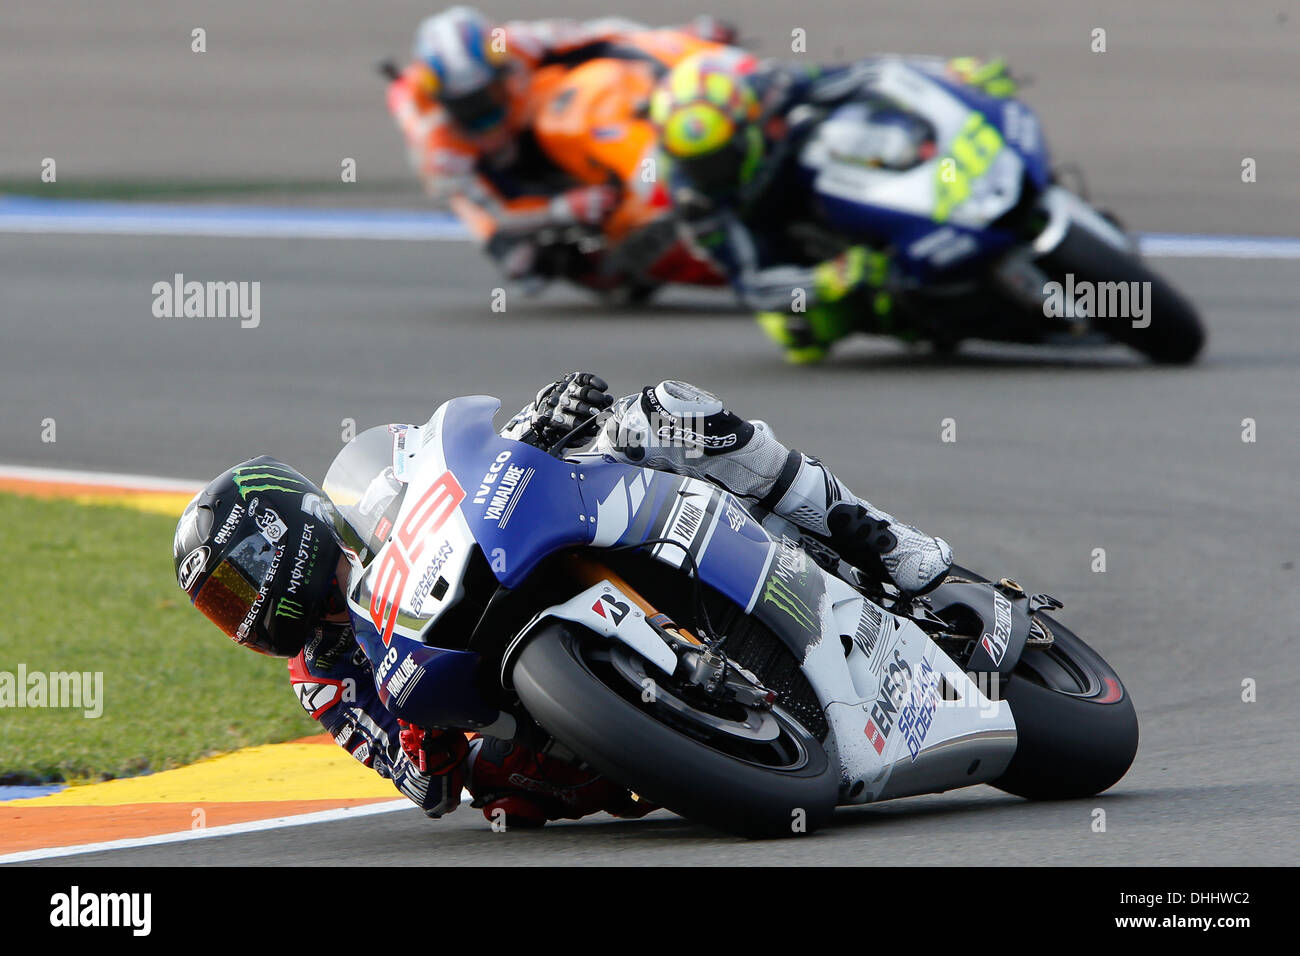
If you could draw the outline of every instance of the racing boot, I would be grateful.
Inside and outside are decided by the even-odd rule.
[[[771,311],[758,313],[756,322],[766,335],[782,349],[787,362],[798,365],[813,364],[824,360],[833,344],[854,330],[846,310],[835,305],[818,305],[805,312],[787,312]]]
[[[577,766],[564,760],[528,749],[515,742],[487,737],[477,737],[469,744],[467,787],[474,799],[473,806],[481,809],[489,823],[503,820],[508,828],[533,828],[542,826],[549,820],[576,819],[601,811],[625,818],[640,818],[658,807],[639,798],[589,768]]]
[[[669,380],[615,402],[614,412],[598,436],[596,450],[628,463],[710,480],[736,495],[757,500],[760,507],[782,517],[829,544],[842,558],[870,575],[910,593],[923,593],[940,584],[952,563],[951,549],[943,539],[926,535],[857,497],[819,461],[782,445],[765,422],[741,420],[714,395],[687,383]]]
[[[850,248],[839,255],[812,268],[812,299],[805,310],[784,312],[772,311],[759,313],[755,319],[766,335],[783,348],[787,360],[793,364],[812,364],[825,358],[834,343],[855,331],[869,331],[888,319],[893,309],[893,299],[887,288],[890,266],[889,256],[858,245]]]

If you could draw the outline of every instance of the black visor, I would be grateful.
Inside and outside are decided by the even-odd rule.
[[[459,96],[447,96],[442,99],[442,104],[456,123],[471,133],[484,133],[490,131],[504,121],[506,114],[506,99],[504,85],[498,80],[479,90]]]
[[[283,549],[274,548],[259,532],[242,539],[216,567],[194,596],[194,606],[229,636],[239,642],[267,653],[273,652],[268,642],[261,638],[259,623],[268,609],[269,589],[283,559]]]
[[[699,156],[675,159],[682,172],[700,192],[711,195],[738,189],[741,184],[745,156],[732,142],[723,147]]]

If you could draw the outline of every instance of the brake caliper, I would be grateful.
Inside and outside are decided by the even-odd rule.
[[[688,651],[683,657],[689,668],[687,680],[712,699],[733,702],[743,706],[765,711],[770,710],[777,699],[777,693],[763,686],[753,673],[729,660],[722,654],[708,648],[697,651]]]

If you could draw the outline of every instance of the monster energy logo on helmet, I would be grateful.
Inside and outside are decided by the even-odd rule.
[[[271,491],[279,491],[291,493],[307,489],[304,484],[288,466],[269,465],[248,465],[237,468],[230,475],[242,497],[246,499],[249,493]]]
[[[811,631],[818,630],[815,616],[802,597],[785,580],[774,574],[769,578],[763,594],[763,600],[772,604],[784,612],[801,627]]]
[[[294,620],[301,619],[305,609],[303,604],[286,597],[281,597],[275,611],[275,617],[282,617]]]

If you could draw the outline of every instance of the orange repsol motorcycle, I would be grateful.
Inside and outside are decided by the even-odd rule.
[[[615,293],[629,301],[643,301],[666,283],[721,285],[725,280],[719,272],[682,242],[670,214],[670,198],[658,175],[655,133],[647,115],[650,96],[656,82],[682,58],[718,45],[678,30],[659,29],[640,32],[617,44],[605,44],[576,63],[560,62],[539,67],[530,79],[528,112],[532,119],[528,132],[549,168],[537,172],[538,181],[552,194],[581,185],[609,185],[619,190],[619,203],[601,227],[574,225],[546,229],[534,237],[539,246],[538,273],[561,278],[602,293]],[[469,202],[452,203],[455,212],[478,239],[487,240],[495,224]],[[380,69],[393,80],[396,68],[388,62]]]

